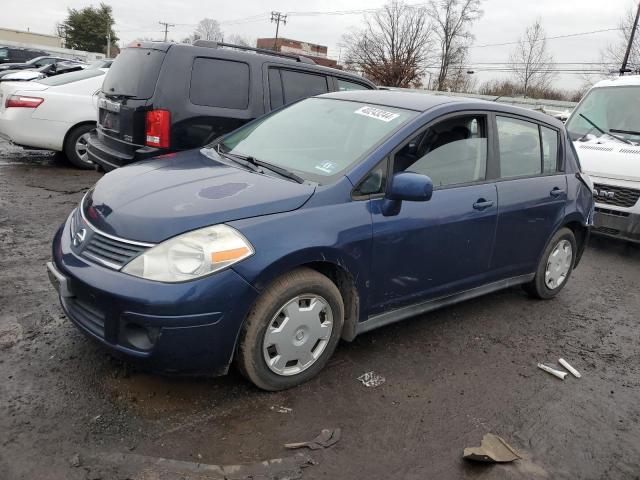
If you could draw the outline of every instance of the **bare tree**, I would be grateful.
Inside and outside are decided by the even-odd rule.
[[[520,38],[516,47],[510,56],[510,63],[513,63],[514,74],[521,86],[524,95],[527,96],[530,89],[545,89],[549,87],[551,81],[555,75],[553,71],[553,56],[548,52],[545,33],[540,19],[537,19],[534,23],[527,27],[524,37]]]
[[[223,34],[220,28],[219,22],[213,19],[209,18],[205,18],[200,21],[194,33],[193,38],[198,39],[216,41],[222,41],[223,37]]]
[[[454,79],[458,77],[463,63],[466,59],[469,47],[473,39],[470,29],[471,25],[483,15],[480,6],[480,0],[430,0],[428,12],[433,21],[433,29],[438,41],[438,65],[439,71],[435,83],[435,88],[442,91],[451,88]],[[452,70],[451,66],[459,66]]]
[[[630,38],[633,25],[635,20],[636,12],[636,8],[629,8],[625,15],[621,18],[619,26],[621,31],[620,38],[616,43],[608,45],[603,53],[603,61],[612,65],[607,65],[617,74],[622,64]],[[640,27],[635,34],[628,61],[627,68],[634,72],[640,73]]]
[[[256,40],[253,40],[248,37],[238,34],[232,34],[229,38],[229,43],[236,45],[247,47],[255,47],[256,45]]]
[[[365,17],[363,29],[351,32],[343,37],[343,46],[347,48],[344,60],[345,68],[359,72],[379,85],[401,87],[421,86],[431,45],[431,34],[428,22],[428,16],[424,7],[409,6],[399,0],[391,0],[379,10]]]

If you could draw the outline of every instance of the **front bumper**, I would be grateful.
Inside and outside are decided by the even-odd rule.
[[[58,290],[62,307],[68,318],[84,333],[103,344],[113,352],[134,361],[149,370],[168,373],[219,375],[226,373],[231,362],[242,323],[257,294],[256,290],[233,270],[229,269],[195,281],[172,284],[148,281],[91,263],[72,252],[68,221],[55,234],[53,245],[53,261],[48,265],[50,278]]]
[[[619,210],[614,210],[603,204],[596,204],[593,230],[591,231],[595,234],[611,237],[633,242],[640,242],[640,213],[636,213]]]

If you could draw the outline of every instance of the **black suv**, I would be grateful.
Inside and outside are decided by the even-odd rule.
[[[201,147],[218,137],[267,112],[300,99],[332,91],[376,88],[374,84],[364,78],[335,69],[318,66],[309,58],[216,42],[198,41],[193,45],[158,42],[137,43],[123,50],[114,62],[105,78],[98,102],[99,114],[97,129],[88,140],[88,158],[107,171],[140,160],[169,152]]]
[[[0,64],[13,63],[23,63],[36,57],[48,55],[48,53],[41,50],[6,46],[0,46]]]

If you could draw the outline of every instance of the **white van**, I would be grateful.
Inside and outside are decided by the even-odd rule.
[[[622,76],[614,79],[601,81],[591,88],[572,113],[567,121],[566,126],[578,154],[583,171],[589,175],[593,181],[596,206],[593,232],[640,243],[640,76]]]

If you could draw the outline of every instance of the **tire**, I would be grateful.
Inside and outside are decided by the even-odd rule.
[[[248,314],[242,329],[236,360],[237,365],[242,374],[258,387],[268,391],[276,391],[290,388],[306,382],[319,373],[333,353],[339,341],[344,321],[344,307],[341,295],[335,284],[322,274],[307,268],[300,268],[278,278],[262,293]]]
[[[575,237],[572,231],[567,228],[562,228],[555,233],[541,257],[533,280],[529,283],[524,285],[525,291],[535,298],[542,299],[550,299],[554,297],[565,287],[572,273],[575,263],[577,251],[577,246]],[[570,246],[571,252],[566,251]]]
[[[64,152],[69,162],[78,169],[89,170],[95,168],[95,164],[89,160],[88,161],[86,150],[86,141],[90,132],[95,129],[95,125],[91,124],[83,124],[72,129],[67,136],[64,147]]]

